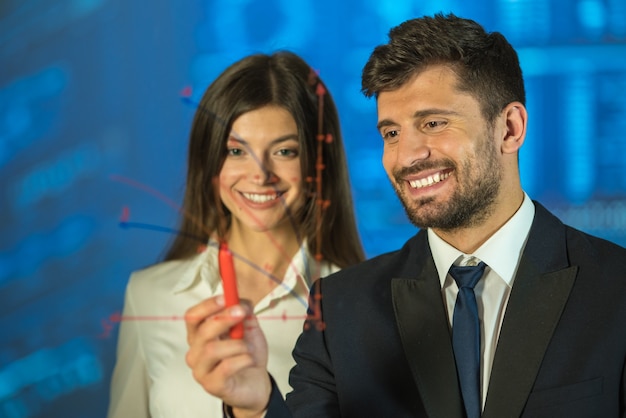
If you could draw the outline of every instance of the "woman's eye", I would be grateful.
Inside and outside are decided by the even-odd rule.
[[[290,149],[284,148],[286,149],[281,149],[277,151],[277,155],[284,157],[294,157],[298,155],[298,151],[294,149]]]
[[[243,154],[243,150],[242,150],[239,148],[228,148],[227,151],[227,155],[232,156],[239,156]]]

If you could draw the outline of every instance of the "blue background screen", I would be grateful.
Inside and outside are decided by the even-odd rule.
[[[375,102],[360,95],[360,71],[374,46],[386,42],[388,29],[409,18],[444,11],[479,20],[487,29],[503,32],[518,50],[527,85],[529,130],[520,158],[523,188],[569,224],[626,246],[626,4],[626,0],[283,0],[156,0],[5,0],[0,3],[0,223],[0,418],[105,416],[117,334],[116,314],[122,310],[124,289],[130,272],[158,261],[172,236],[160,229],[176,228],[184,181],[187,143],[194,105],[208,84],[228,65],[250,53],[289,49],[301,55],[322,75],[339,106],[360,232],[369,257],[397,248],[417,230],[408,222],[381,166],[382,142],[377,132]],[[135,223],[135,227],[120,227],[121,217]]]

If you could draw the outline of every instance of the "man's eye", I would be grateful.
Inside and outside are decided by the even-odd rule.
[[[383,134],[383,139],[387,140],[388,139],[392,139],[398,136],[398,134],[399,134],[397,130],[390,130],[392,131],[388,131]]]
[[[426,123],[426,127],[430,129],[434,129],[443,127],[447,123],[444,121],[430,121]]]

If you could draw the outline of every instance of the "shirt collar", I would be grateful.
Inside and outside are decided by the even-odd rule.
[[[474,256],[485,262],[490,268],[510,286],[511,286],[524,247],[531,227],[535,212],[535,206],[525,192],[522,204],[515,214],[496,232],[472,254],[465,254],[452,246],[439,237],[430,227],[427,232],[429,244],[438,273],[441,285],[443,286],[450,267],[461,255]]]
[[[216,292],[215,291],[220,282],[220,278],[217,263],[208,261],[218,259],[218,251],[219,243],[210,239],[203,251],[182,263],[179,278],[172,290],[175,294],[186,290],[203,280],[208,284],[212,292]]]
[[[283,278],[273,278],[280,281],[276,288],[262,299],[255,307],[255,314],[271,306],[273,300],[279,299],[290,294],[301,302],[304,308],[308,306],[307,296],[311,283],[311,279],[315,273],[310,271],[314,264],[314,260],[310,254],[306,243],[303,243],[290,262]]]

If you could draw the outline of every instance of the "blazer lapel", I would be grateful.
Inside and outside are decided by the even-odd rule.
[[[535,203],[536,211],[535,217],[513,286],[507,307],[495,354],[483,418],[496,418],[506,416],[520,416],[531,391],[545,352],[557,325],[574,283],[577,271],[577,266],[569,266],[567,258],[565,229],[563,225],[540,205]]]
[[[455,418],[464,416],[461,396],[459,390],[448,322],[442,299],[441,290],[435,266],[428,248],[413,254],[423,268],[418,277],[409,279],[401,278],[393,279],[391,283],[395,316],[403,347],[425,409],[430,418]]]

